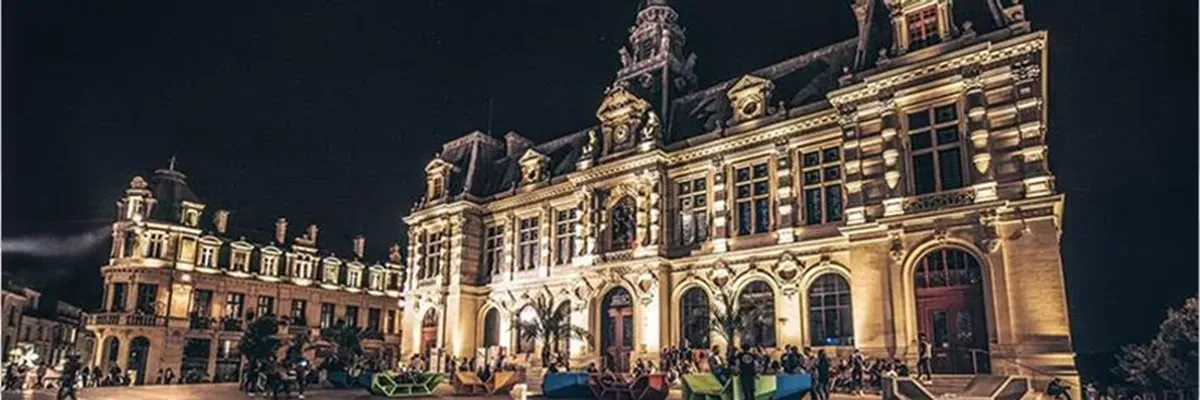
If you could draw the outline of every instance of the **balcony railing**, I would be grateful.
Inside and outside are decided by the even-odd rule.
[[[117,325],[140,326],[155,326],[162,325],[164,320],[157,316],[150,314],[120,313],[100,313],[89,316],[88,325]]]
[[[199,330],[208,330],[213,328],[214,321],[213,318],[204,316],[193,315],[189,317],[189,328]]]
[[[235,318],[228,318],[221,321],[221,330],[225,331],[242,332],[242,320]]]
[[[976,194],[974,188],[963,188],[954,190],[933,193],[912,197],[906,200],[903,205],[904,213],[909,214],[931,211],[947,208],[972,204],[974,202]]]

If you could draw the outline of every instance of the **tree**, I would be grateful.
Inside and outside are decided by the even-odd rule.
[[[561,339],[575,338],[586,341],[590,339],[590,334],[587,329],[571,324],[569,310],[565,309],[554,310],[553,306],[557,303],[553,295],[537,298],[531,305],[537,317],[527,320],[522,320],[518,314],[514,328],[518,330],[521,340],[533,340],[542,342],[541,360],[543,366],[549,365],[552,350],[556,352],[560,350],[558,346]]]
[[[1193,297],[1186,300],[1180,309],[1168,309],[1166,318],[1160,326],[1157,335],[1147,343],[1123,346],[1121,352],[1116,356],[1118,365],[1113,371],[1128,382],[1151,388],[1186,387],[1194,386],[1198,379],[1197,370],[1200,366],[1197,349],[1198,321],[1197,314],[1200,309],[1197,298]]]
[[[726,343],[727,360],[732,360],[735,354],[735,338],[743,338],[755,330],[757,324],[763,323],[763,316],[759,307],[753,304],[744,304],[737,308],[736,299],[732,294],[723,293],[716,296],[720,302],[717,307],[710,307],[710,314],[709,318],[711,331],[722,337]]]
[[[279,338],[274,337],[278,330],[278,322],[273,315],[266,315],[252,321],[247,327],[238,345],[239,352],[252,364],[267,360],[274,355],[280,344]]]
[[[335,371],[343,371],[357,364],[359,359],[364,353],[361,341],[364,334],[364,329],[352,326],[339,320],[334,326],[320,330],[320,338],[330,344],[333,348],[332,359],[326,361],[326,368]]]

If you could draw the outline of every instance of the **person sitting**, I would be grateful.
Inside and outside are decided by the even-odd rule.
[[[1062,382],[1060,378],[1056,377],[1047,385],[1046,394],[1056,399],[1060,399],[1071,400],[1069,387]]]
[[[595,363],[594,362],[588,364],[586,370],[587,373],[592,374],[598,373],[600,372]]]

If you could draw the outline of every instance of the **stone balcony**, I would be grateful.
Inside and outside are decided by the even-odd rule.
[[[131,326],[161,326],[165,323],[165,319],[155,315],[129,312],[109,312],[105,313],[99,313],[88,315],[87,325],[92,326],[110,325]]]

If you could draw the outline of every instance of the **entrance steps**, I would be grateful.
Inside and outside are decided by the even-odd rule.
[[[931,382],[922,382],[910,377],[884,378],[881,397],[885,400],[932,400],[947,399],[976,400],[1020,400],[1032,392],[1031,378],[1024,376],[986,375],[934,375]]]

